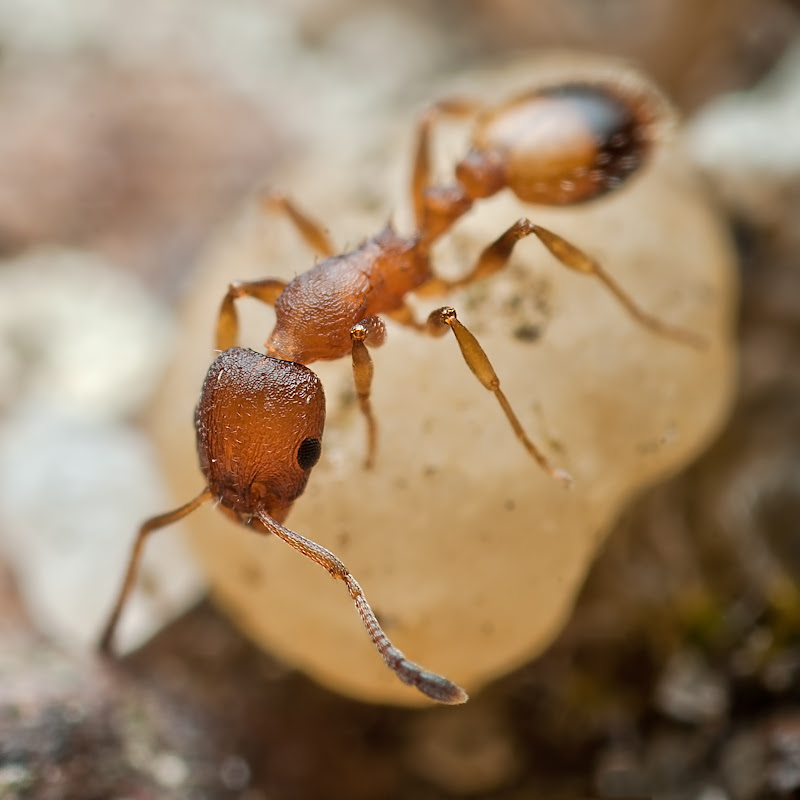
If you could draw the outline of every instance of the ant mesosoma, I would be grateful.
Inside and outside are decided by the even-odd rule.
[[[436,337],[451,329],[466,363],[484,387],[494,394],[518,440],[551,477],[568,484],[571,476],[552,465],[540,449],[530,440],[499,386],[500,382],[485,352],[451,307],[438,308],[421,324],[405,301],[412,291],[432,296],[466,286],[503,270],[517,242],[533,233],[563,266],[598,279],[636,321],[655,333],[695,347],[703,344],[699,336],[645,313],[596,261],[556,234],[521,218],[481,253],[469,273],[451,281],[433,273],[430,247],[478,201],[507,188],[524,202],[563,206],[585,202],[614,190],[639,170],[654,145],[652,104],[644,90],[625,89],[601,81],[572,83],[534,90],[493,109],[483,110],[468,102],[454,100],[435,104],[418,125],[411,189],[416,232],[402,237],[389,225],[351,252],[338,255],[324,230],[284,197],[271,196],[264,203],[286,215],[305,242],[325,259],[287,283],[272,278],[231,284],[222,302],[216,332],[217,356],[205,378],[195,416],[199,461],[207,485],[199,495],[181,507],[145,521],[138,532],[121,589],[99,644],[108,653],[119,616],[133,584],[144,543],[150,533],[181,519],[206,502],[215,501],[226,515],[262,534],[272,533],[344,582],[373,644],[401,680],[442,703],[462,703],[468,696],[458,685],[409,661],[387,638],[354,577],[333,553],[282,525],[320,456],[326,404],[321,383],[307,365],[317,360],[351,357],[357,400],[368,427],[366,466],[373,464],[378,436],[370,401],[373,366],[367,347],[381,344],[386,334],[381,315]],[[450,185],[430,185],[431,131],[439,116],[476,114],[471,149],[457,165]],[[274,307],[277,322],[265,345],[266,355],[238,347],[237,300],[247,296]]]

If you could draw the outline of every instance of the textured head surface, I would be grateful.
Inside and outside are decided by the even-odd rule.
[[[222,505],[247,518],[259,508],[279,517],[304,490],[311,470],[319,456],[325,417],[325,398],[319,378],[305,366],[272,358],[241,348],[233,348],[220,354],[211,366],[205,380],[196,413],[197,445],[201,468],[213,493]]]

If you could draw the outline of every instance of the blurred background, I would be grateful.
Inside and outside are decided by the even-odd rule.
[[[800,224],[800,5],[790,0],[474,0],[394,3],[357,0],[141,0],[136,4],[95,0],[0,0],[0,798],[395,798],[662,797],[742,800],[800,796]],[[739,331],[741,382],[733,417],[714,447],[683,474],[650,491],[626,511],[590,575],[573,619],[547,654],[473,698],[456,718],[444,709],[414,711],[364,705],[329,693],[255,648],[202,599],[116,669],[101,668],[85,649],[104,610],[75,587],[112,584],[144,509],[171,508],[156,456],[141,423],[175,351],[176,310],[208,245],[277,166],[324,142],[333,153],[371,148],[392,108],[425,106],[431,82],[552,46],[625,56],[656,79],[685,116],[687,146],[728,220],[739,251],[742,291]],[[158,556],[170,563],[170,579],[156,601],[174,612],[202,594],[202,581],[175,537],[164,537]],[[375,198],[384,194],[385,178],[376,175]]]

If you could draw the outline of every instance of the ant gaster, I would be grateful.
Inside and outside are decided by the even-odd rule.
[[[367,467],[374,461],[377,436],[370,400],[373,366],[367,347],[381,344],[386,334],[381,315],[436,337],[452,330],[467,366],[497,399],[518,440],[551,477],[569,484],[570,476],[550,463],[542,451],[530,440],[499,386],[500,382],[485,352],[451,307],[438,308],[421,324],[405,301],[408,294],[437,295],[472,284],[504,269],[517,242],[533,233],[563,266],[598,279],[636,321],[654,333],[696,347],[704,343],[696,334],[668,324],[642,310],[597,262],[555,233],[521,218],[481,252],[471,271],[453,281],[437,276],[431,267],[431,246],[478,201],[507,188],[524,202],[565,206],[588,201],[614,190],[640,169],[654,145],[655,106],[647,92],[600,82],[574,82],[532,91],[494,109],[480,110],[471,103],[455,100],[438,103],[424,116],[418,128],[411,187],[416,232],[408,237],[398,235],[390,225],[349,253],[337,255],[325,231],[284,197],[265,197],[265,204],[287,215],[305,241],[325,259],[287,283],[273,279],[231,284],[221,304],[216,335],[217,357],[206,376],[195,417],[199,461],[207,485],[199,495],[182,507],[145,521],[137,535],[124,580],[100,642],[101,651],[109,652],[118,618],[133,585],[144,542],[150,533],[182,518],[213,499],[224,513],[261,534],[272,533],[344,582],[373,643],[399,679],[442,703],[462,703],[468,696],[458,685],[411,662],[389,641],[354,577],[332,552],[282,525],[320,456],[325,410],[323,388],[307,363],[350,356],[359,406],[367,424]],[[476,113],[471,149],[456,165],[452,184],[431,186],[429,150],[433,125],[443,115],[461,116]],[[239,348],[236,300],[247,296],[274,307],[277,322],[265,343],[266,355]]]

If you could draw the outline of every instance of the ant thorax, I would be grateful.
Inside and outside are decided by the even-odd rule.
[[[350,252],[323,260],[310,270],[299,275],[289,282],[275,303],[276,324],[265,345],[267,353],[274,357],[305,364],[320,360],[336,359],[349,355],[352,349],[351,328],[369,318],[397,309],[407,295],[430,277],[430,266],[427,254],[416,237],[401,237],[387,225],[381,232]],[[368,344],[379,343],[368,340]]]

